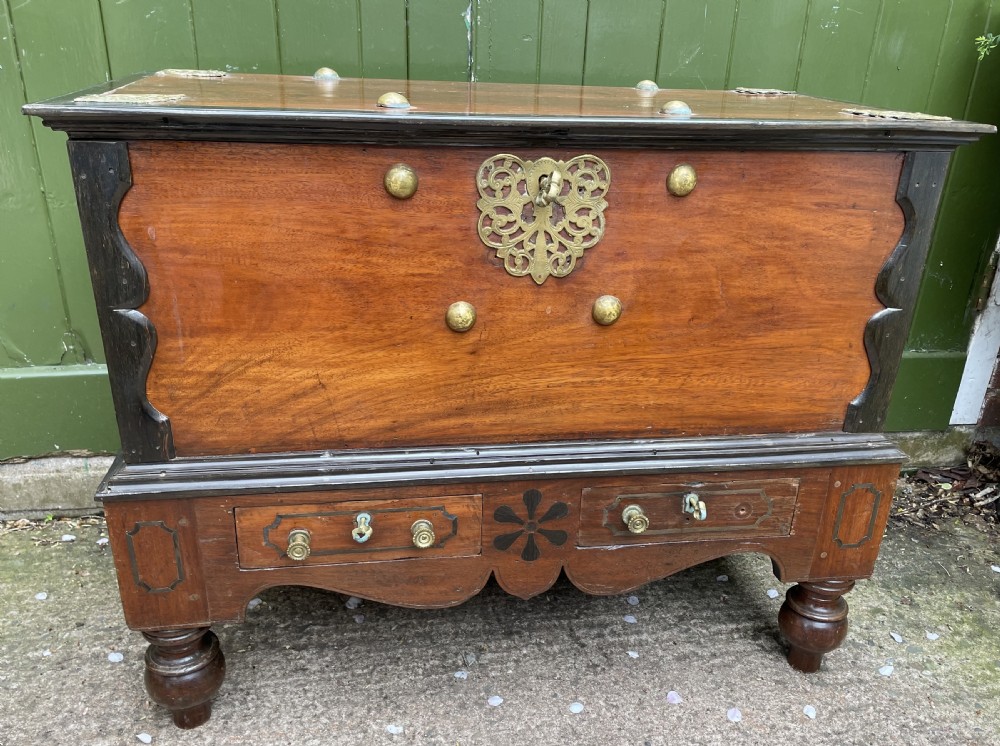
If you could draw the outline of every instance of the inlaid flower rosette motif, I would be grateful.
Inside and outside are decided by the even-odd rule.
[[[521,552],[521,558],[529,563],[541,558],[541,549],[539,541],[536,537],[540,537],[553,546],[562,546],[568,539],[567,531],[545,528],[544,524],[566,517],[569,513],[568,505],[560,501],[553,502],[540,518],[535,518],[543,497],[538,489],[529,489],[523,493],[523,501],[525,508],[525,518],[520,517],[511,506],[503,505],[495,510],[493,518],[497,523],[518,525],[516,530],[496,536],[493,541],[494,548],[501,551],[511,550],[519,542],[522,537],[526,537]]]
[[[601,159],[591,155],[581,155],[564,162],[548,158],[528,162],[511,154],[499,154],[486,160],[477,172],[477,186],[481,198],[477,203],[480,213],[478,228],[481,239],[487,247],[495,249],[507,272],[514,276],[530,275],[539,286],[550,276],[563,277],[571,273],[585,250],[597,244],[604,232],[604,211],[611,178],[609,168]]]

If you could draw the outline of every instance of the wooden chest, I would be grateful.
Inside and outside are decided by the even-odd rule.
[[[323,70],[314,77],[245,76],[211,71],[166,71],[26,108],[66,131],[124,450],[97,494],[105,505],[126,620],[148,638],[146,686],[184,728],[206,721],[225,666],[211,623],[241,619],[250,597],[271,585],[306,584],[401,606],[438,607],[459,604],[493,578],[524,599],[546,590],[562,572],[588,593],[616,594],[730,552],[765,552],[790,589],[779,617],[793,667],[813,672],[847,634],[845,592],[873,569],[902,455],[879,433],[905,338],[951,149],[993,128],[912,114],[855,110],[844,104],[773,91],[665,91],[645,82],[633,89],[349,80]]]

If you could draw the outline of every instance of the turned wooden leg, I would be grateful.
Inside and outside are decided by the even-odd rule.
[[[854,587],[854,580],[825,580],[798,584],[789,589],[779,613],[779,626],[789,645],[787,658],[790,665],[803,672],[810,673],[818,670],[824,654],[837,648],[846,637],[848,626],[848,605],[842,596]]]
[[[211,714],[211,699],[221,686],[225,673],[225,661],[216,635],[206,627],[190,629],[169,629],[142,633],[150,644],[145,654],[145,684],[151,698],[171,711],[175,725],[184,729],[194,728],[206,722]]]

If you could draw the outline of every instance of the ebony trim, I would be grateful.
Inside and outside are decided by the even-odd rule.
[[[877,432],[883,428],[894,383],[912,319],[921,278],[933,233],[934,224],[949,166],[950,152],[906,153],[896,197],[904,215],[905,223],[901,238],[876,279],[875,294],[885,307],[871,318],[865,328],[864,339],[871,370],[867,386],[847,407],[844,429],[849,432]]]
[[[156,332],[150,320],[137,310],[148,298],[149,288],[145,269],[124,238],[118,224],[118,207],[132,183],[127,145],[121,142],[69,141],[68,149],[108,368],[112,392],[125,461],[129,463],[166,461],[174,455],[169,419],[152,406],[146,397],[146,380],[156,346]]]
[[[376,111],[333,111],[92,104],[73,103],[69,98],[23,106],[23,113],[41,117],[46,127],[67,132],[73,139],[256,141],[415,146],[562,147],[682,149],[716,149],[722,147],[748,147],[767,150],[911,150],[953,148],[996,130],[989,125],[937,120],[884,120],[849,118],[838,120],[669,119],[665,118],[581,117],[399,113]]]
[[[804,468],[850,464],[899,464],[906,458],[885,436],[838,433],[635,440],[554,442],[518,445],[461,446],[434,448],[413,448],[178,458],[164,464],[126,464],[119,457],[98,489],[97,498],[106,502],[127,499],[253,494],[490,482],[503,480],[602,477],[783,468]]]

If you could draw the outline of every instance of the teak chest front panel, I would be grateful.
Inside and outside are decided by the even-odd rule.
[[[177,455],[431,444],[841,429],[847,404],[865,387],[870,371],[863,343],[864,325],[880,308],[872,283],[903,230],[902,214],[894,198],[902,160],[896,153],[596,151],[612,170],[604,238],[581,259],[572,275],[536,285],[529,277],[512,278],[478,237],[475,172],[497,149],[146,142],[129,144],[132,184],[119,213],[123,234],[149,273],[150,296],[142,310],[156,326],[158,342],[147,385],[150,403],[169,414]],[[393,200],[381,186],[385,169],[402,160],[419,172],[420,188],[410,201]],[[680,200],[667,194],[663,175],[684,161],[696,165],[699,182],[694,194]],[[475,328],[462,336],[444,325],[445,309],[458,299],[472,302],[479,312]],[[593,300],[608,293],[622,299],[624,314],[613,327],[600,327],[590,318]],[[571,158],[581,151],[523,151],[519,157]]]

